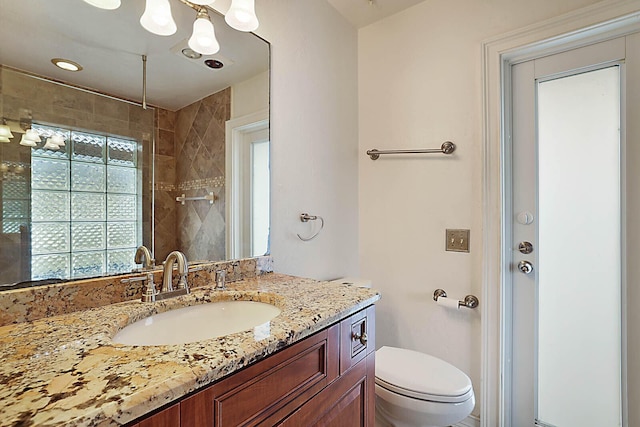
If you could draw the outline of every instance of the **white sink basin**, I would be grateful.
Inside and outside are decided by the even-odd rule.
[[[264,338],[265,331],[268,337],[269,321],[280,314],[281,310],[275,306],[265,303],[249,301],[223,301],[185,307],[150,316],[129,325],[118,332],[112,339],[114,343],[145,346],[182,344],[204,340],[253,329],[257,339]]]

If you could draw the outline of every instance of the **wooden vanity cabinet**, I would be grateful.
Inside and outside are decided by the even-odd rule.
[[[274,426],[293,427],[321,425],[326,426],[374,426],[374,414],[375,392],[374,387],[375,307],[371,306],[359,312],[228,377],[139,422],[139,427],[207,427]],[[176,421],[176,406],[179,411]]]
[[[180,403],[177,403],[159,412],[145,418],[137,423],[132,425],[131,427],[175,427],[180,426]]]

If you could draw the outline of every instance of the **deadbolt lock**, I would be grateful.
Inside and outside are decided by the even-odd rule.
[[[521,252],[523,254],[530,254],[532,251],[533,253],[533,246],[530,242],[526,241],[524,241],[519,243],[518,248],[519,252]]]

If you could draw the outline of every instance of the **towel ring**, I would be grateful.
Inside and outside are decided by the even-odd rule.
[[[307,238],[303,237],[299,234],[297,234],[297,237],[301,240],[306,242],[311,240],[318,236],[318,235],[322,230],[324,226],[324,221],[322,217],[320,216],[310,215],[307,213],[301,213],[300,218],[301,222],[305,222],[318,220],[319,219],[321,223],[320,228],[318,231],[311,236]]]

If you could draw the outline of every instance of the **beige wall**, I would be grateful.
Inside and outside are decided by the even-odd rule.
[[[158,113],[158,130],[156,150],[155,234],[156,238],[155,255],[160,263],[172,250],[180,249],[190,261],[203,260],[219,261],[225,258],[225,122],[230,119],[231,101],[231,89],[227,88],[204,98],[175,112],[160,109]],[[204,201],[191,201],[184,204],[176,203],[176,197],[183,194],[187,197],[203,196],[213,191],[215,198],[214,205]]]
[[[237,118],[261,111],[269,108],[269,72],[266,71],[240,83],[233,85],[231,89],[231,119]]]
[[[452,363],[470,375],[478,398],[480,389],[482,300],[477,310],[450,311],[436,305],[432,299],[435,288],[444,288],[451,297],[463,297],[467,294],[482,295],[482,248],[482,105],[481,42],[489,38],[597,2],[593,0],[540,1],[516,0],[429,0],[359,31],[359,152],[374,148],[433,148],[448,140],[454,141],[459,149],[450,157],[435,155],[373,161],[364,156],[359,156],[359,178],[360,274],[369,278],[384,296],[378,305],[377,345],[395,345],[427,352]],[[471,253],[444,252],[445,228],[471,228]]]

